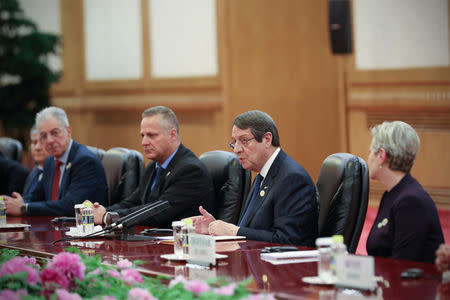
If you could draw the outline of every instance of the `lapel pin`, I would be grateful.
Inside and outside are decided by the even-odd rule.
[[[382,221],[377,224],[377,227],[380,228],[387,225],[388,221],[387,217],[386,219],[385,217]]]
[[[167,178],[171,173],[170,170],[166,175]]]
[[[69,162],[66,166],[66,170],[69,170],[71,167],[71,162]]]
[[[265,193],[265,191],[263,190],[260,191],[260,196],[263,197],[264,197]]]

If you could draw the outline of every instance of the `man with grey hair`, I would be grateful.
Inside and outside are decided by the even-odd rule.
[[[98,158],[84,146],[73,140],[71,136],[72,130],[64,110],[57,107],[47,107],[39,112],[36,117],[36,122],[39,132],[40,141],[44,146],[49,155],[44,164],[42,179],[32,193],[24,199],[19,193],[13,193],[11,197],[5,197],[8,214],[16,216],[21,215],[59,215],[74,216],[74,205],[88,200],[106,203],[107,191],[106,179],[103,167]]]
[[[132,194],[118,203],[106,208],[94,203],[94,220],[96,224],[104,223],[112,211],[120,216],[125,216],[139,209],[159,200],[169,202],[170,207],[160,214],[146,218],[143,224],[158,227],[169,227],[172,221],[181,219],[194,214],[200,204],[212,208],[214,197],[214,192],[211,178],[204,164],[196,157],[194,153],[183,145],[180,140],[178,120],[172,110],[163,106],[156,106],[143,111],[140,131],[145,155],[148,159],[152,160],[146,168],[138,187]]]
[[[48,155],[48,154],[44,147],[40,141],[39,132],[35,123],[30,131],[30,138],[31,142],[30,147],[30,151],[32,159],[35,165],[34,167],[26,179],[22,195],[25,198],[29,198],[31,194],[35,189],[37,185],[42,179],[42,175],[44,163]]]
[[[198,233],[208,233],[214,235],[242,235],[249,239],[276,243],[313,246],[318,233],[318,207],[315,186],[305,169],[283,151],[280,147],[280,139],[276,125],[269,115],[260,111],[250,111],[237,116],[234,121],[232,129],[232,140],[230,146],[238,156],[243,168],[258,173],[247,198],[243,203],[237,225],[217,220],[202,207],[199,208],[201,215],[194,217],[194,225]]]

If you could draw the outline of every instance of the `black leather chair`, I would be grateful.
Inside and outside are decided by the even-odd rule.
[[[0,137],[0,155],[2,155],[7,158],[17,161],[22,164],[22,157],[23,147],[21,142],[15,139],[7,137]]]
[[[87,146],[88,149],[92,152],[93,152],[101,161],[106,151],[100,148],[95,147],[91,146]]]
[[[144,165],[144,160],[142,154],[137,151],[119,147],[114,147],[105,152],[102,159],[102,164],[104,168],[108,186],[108,206],[112,205],[119,202],[133,192],[139,184]]]
[[[249,191],[251,180],[251,172],[243,169],[237,157],[234,153],[217,150],[203,153],[199,158],[206,166],[212,177],[215,190],[215,205],[213,213],[214,217],[223,221],[235,224],[237,223],[242,203]]]
[[[347,153],[336,153],[327,157],[322,164],[316,185],[318,193],[319,211],[319,237],[329,236],[340,234],[344,236],[344,242],[347,246],[349,252],[353,254],[356,250],[364,223],[367,211],[369,188],[369,178],[367,165],[364,160],[354,155]]]

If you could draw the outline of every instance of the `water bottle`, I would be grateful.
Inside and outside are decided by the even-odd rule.
[[[184,225],[182,229],[182,244],[183,254],[184,256],[188,256],[189,254],[189,234],[191,234],[195,233],[195,229],[193,225],[193,220],[191,219],[185,219],[184,221]]]
[[[318,266],[318,276],[322,281],[324,283],[332,283],[333,277],[332,279],[332,274],[330,266],[331,254],[331,246],[333,242],[332,238],[326,237],[316,238],[316,246],[318,250],[318,259],[319,257]]]
[[[347,254],[347,248],[343,241],[344,241],[343,236],[341,235],[335,235],[333,237],[332,236],[333,242],[331,246],[331,253],[330,266],[332,273],[333,278],[336,278],[336,256],[339,255],[343,254]]]
[[[94,230],[94,218],[93,209],[91,205],[86,205],[85,203],[85,207],[82,209],[83,233],[85,234],[89,234],[93,232]]]
[[[183,257],[183,238],[182,229],[185,225],[183,221],[173,221],[172,224],[173,231],[174,245],[174,252],[175,256],[180,258]]]
[[[4,201],[3,196],[0,196],[0,226],[6,226],[7,222],[6,221],[6,205]]]

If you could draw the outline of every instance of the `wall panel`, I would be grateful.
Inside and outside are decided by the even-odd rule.
[[[295,1],[224,1],[225,17],[224,63],[226,72],[224,81],[226,118],[230,124],[235,116],[245,111],[255,109],[263,110],[270,114],[278,125],[283,149],[306,168],[316,180],[323,158],[334,152],[343,151],[345,146],[341,145],[339,121],[341,117],[338,112],[339,97],[337,61],[331,53],[328,40],[327,19],[327,7],[325,1]]]

